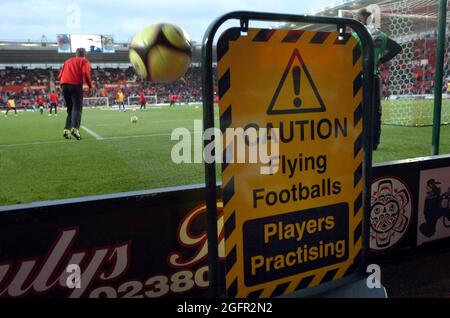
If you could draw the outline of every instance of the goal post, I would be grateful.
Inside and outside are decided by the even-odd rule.
[[[439,9],[435,0],[401,0],[397,1],[382,1],[377,4],[371,4],[365,8],[371,13],[369,24],[379,29],[402,46],[402,51],[387,64],[383,65],[380,71],[382,91],[382,122],[386,124],[410,126],[431,126],[433,122],[434,73],[436,68],[437,26]],[[450,120],[450,90],[444,91],[443,96],[441,124],[448,124]],[[444,75],[442,86],[448,89],[448,83],[450,79],[449,62],[447,58],[444,63]],[[355,18],[358,10],[341,10],[338,11],[338,17]],[[446,55],[450,53],[447,36]]]
[[[109,107],[109,98],[107,97],[84,97],[83,100],[83,106],[92,107]]]
[[[140,97],[138,96],[129,96],[128,99],[128,106],[139,106],[141,102],[140,101]],[[157,95],[145,95],[145,99],[147,104],[156,104],[158,103],[158,99]]]

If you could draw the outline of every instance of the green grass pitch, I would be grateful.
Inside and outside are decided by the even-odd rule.
[[[124,113],[112,110],[92,109],[84,109],[82,125],[89,129],[93,134],[81,129],[83,140],[79,142],[72,140],[63,140],[62,131],[66,112],[61,110],[58,117],[41,116],[38,112],[21,113],[16,117],[12,114],[5,118],[4,113],[0,113],[0,205],[6,205],[56,199],[70,198],[88,195],[103,194],[199,183],[204,183],[204,164],[174,164],[170,158],[172,146],[177,142],[171,140],[171,131],[178,127],[185,127],[193,131],[194,119],[202,120],[202,107],[184,106],[173,108],[163,107],[159,108],[150,106],[148,111],[128,111]],[[429,155],[431,147],[431,127],[404,127],[383,125],[382,144],[374,154],[374,162],[394,160]],[[442,126],[441,137],[441,153],[450,153],[450,126]],[[138,123],[132,124],[129,119],[135,115],[139,117]]]

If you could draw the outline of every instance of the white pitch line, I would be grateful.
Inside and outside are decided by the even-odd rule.
[[[68,141],[61,140],[59,141],[50,141],[26,143],[12,144],[10,144],[0,145],[0,148],[7,147],[24,146],[41,145],[48,144],[63,143]]]
[[[146,124],[157,124],[161,123],[178,122],[190,122],[190,120],[184,119],[180,119],[178,120],[170,120],[152,121],[146,121]],[[112,124],[99,124],[94,126],[99,127],[105,127],[116,126],[118,125]],[[196,120],[202,120],[200,119],[193,119]]]
[[[97,140],[103,140],[104,138],[90,129],[85,126],[81,126],[82,130],[83,129]]]
[[[173,134],[169,133],[163,133],[159,134],[155,134],[137,135],[123,136],[107,137],[99,140],[106,141],[124,139],[140,138],[153,137],[170,136]],[[66,143],[69,141],[65,140],[60,140],[62,141],[48,141],[38,142],[28,143],[10,144],[0,145],[0,148],[14,147],[23,146],[42,145],[49,144],[62,143]],[[93,139],[86,139],[81,142],[84,142],[93,141]],[[198,134],[203,132],[193,132],[193,134]]]
[[[160,134],[156,134],[138,135],[123,136],[109,137],[102,139],[104,140],[112,140],[123,139],[138,138],[153,137],[166,136],[170,136],[173,134],[169,133],[162,133]],[[192,132],[192,134],[198,134],[203,133],[203,131],[200,131],[196,132]]]

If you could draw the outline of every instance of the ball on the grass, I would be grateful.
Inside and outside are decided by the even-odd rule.
[[[131,123],[137,123],[138,121],[138,117],[136,116],[132,116],[130,119]]]
[[[181,28],[175,25],[167,23],[152,25],[145,28],[135,35],[130,45],[129,55],[130,61],[138,75],[143,79],[155,82],[169,83],[180,79],[186,72],[191,62],[192,56],[192,48],[190,39],[187,33]]]

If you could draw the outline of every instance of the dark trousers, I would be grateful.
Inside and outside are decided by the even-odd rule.
[[[52,109],[56,110],[55,111],[55,114],[57,114],[57,104],[55,103],[51,103],[49,108],[49,112],[50,114],[52,113]]]
[[[10,108],[8,107],[6,111],[6,116],[10,110],[14,110],[14,113],[17,114],[17,112],[16,108]]]
[[[146,102],[141,102],[141,104],[140,109],[146,109]]]
[[[381,133],[381,118],[382,114],[381,101],[381,92],[380,77],[376,74],[373,79],[374,81],[374,107],[373,132],[373,150],[377,149],[380,143]]]
[[[66,120],[65,129],[69,129],[74,128],[79,129],[80,125],[81,125],[82,107],[83,96],[82,85],[61,84],[61,85],[65,102],[67,109],[67,116]]]

